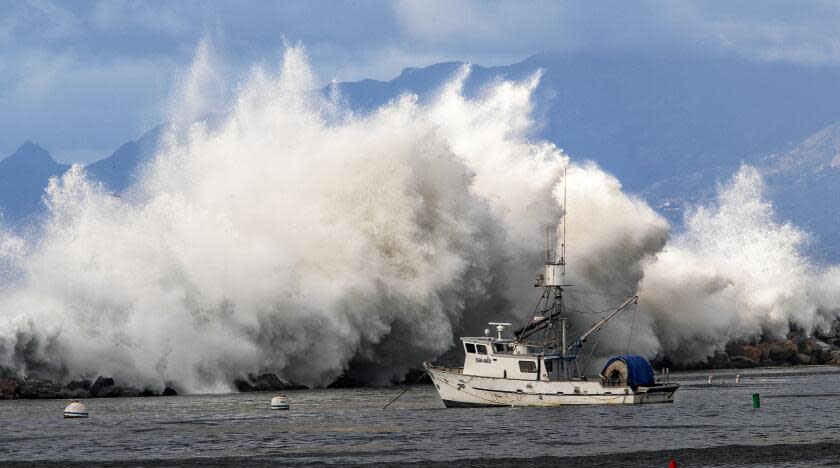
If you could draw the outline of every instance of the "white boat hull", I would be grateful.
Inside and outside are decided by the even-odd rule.
[[[679,384],[658,384],[653,386],[632,388],[625,386],[606,386],[598,381],[557,381],[525,380],[467,375],[460,373],[461,369],[446,368],[427,365],[426,369],[438,391],[446,407],[493,406],[549,406],[672,403]]]

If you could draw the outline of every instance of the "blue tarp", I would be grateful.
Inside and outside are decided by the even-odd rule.
[[[602,371],[602,374],[610,364],[617,360],[623,361],[627,365],[628,371],[627,385],[631,387],[635,387],[641,385],[653,385],[655,382],[654,370],[647,359],[641,356],[633,355],[623,355],[610,358]]]

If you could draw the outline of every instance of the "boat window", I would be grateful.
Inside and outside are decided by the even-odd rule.
[[[487,354],[487,349],[485,345],[477,344],[476,347],[476,352],[479,354]]]
[[[494,343],[493,346],[495,352],[500,353],[504,352],[507,350],[505,344],[499,343]]]
[[[536,363],[532,361],[519,361],[519,366],[520,372],[525,373],[536,373],[537,371]]]
[[[544,361],[545,368],[547,372],[552,372],[553,370],[553,361],[551,360],[548,360]]]
[[[475,346],[473,343],[465,343],[466,352],[469,353],[476,353]]]

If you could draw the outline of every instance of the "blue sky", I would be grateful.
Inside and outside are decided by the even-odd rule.
[[[595,2],[531,1],[505,2],[475,1],[318,1],[296,2],[268,1],[142,1],[120,0],[86,1],[0,0],[0,156],[9,154],[28,138],[48,148],[59,161],[90,161],[106,156],[118,146],[165,120],[175,84],[185,77],[197,45],[204,36],[210,40],[225,83],[234,84],[253,64],[279,61],[284,41],[305,43],[318,80],[390,79],[406,66],[422,66],[446,60],[464,60],[485,65],[509,64],[539,52],[623,52],[655,54],[734,55],[750,60],[795,62],[807,66],[840,62],[840,2],[737,2],[607,1]]]

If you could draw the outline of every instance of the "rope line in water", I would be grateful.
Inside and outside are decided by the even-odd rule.
[[[395,402],[406,393],[416,384],[424,377],[426,376],[426,371],[424,371],[413,383],[409,384],[409,386],[382,408],[383,410],[387,408],[392,404]]]

